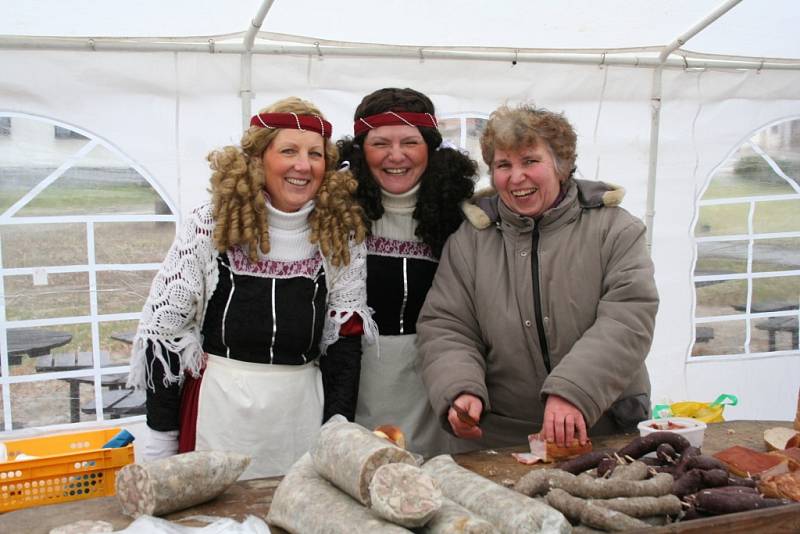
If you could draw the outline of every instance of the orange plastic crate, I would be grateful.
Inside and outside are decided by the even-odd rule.
[[[100,448],[119,432],[120,427],[102,430],[52,435],[43,437],[5,441],[9,461],[0,463],[0,512],[4,512],[41,505],[67,502],[115,494],[115,481],[117,470],[134,461],[133,444],[120,448]],[[38,457],[30,459],[14,461],[15,457],[20,454]]]

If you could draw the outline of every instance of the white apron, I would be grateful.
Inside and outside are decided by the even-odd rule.
[[[198,404],[196,450],[224,450],[242,453],[252,456],[251,464],[239,479],[258,478],[285,474],[293,463],[308,451],[318,434],[321,425],[323,405],[323,391],[320,371],[315,362],[300,366],[249,363],[209,354],[205,372],[202,379]]]
[[[444,431],[429,402],[427,392],[414,366],[417,358],[416,334],[401,335],[383,335],[379,336],[380,358],[377,345],[362,344],[363,351],[357,409],[354,421],[371,430],[383,424],[397,425],[404,432],[407,450],[420,454],[426,458],[445,453],[452,454],[476,448],[464,440],[460,440]]]

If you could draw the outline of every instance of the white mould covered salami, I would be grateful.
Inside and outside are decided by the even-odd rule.
[[[369,485],[376,470],[383,465],[391,463],[405,463],[411,465],[417,465],[411,453],[398,447],[389,441],[377,436],[363,427],[354,423],[335,421],[330,421],[321,427],[317,441],[312,447],[310,452],[316,471],[326,479],[364,505],[370,506]]]
[[[423,465],[423,470],[431,475],[439,485],[444,496],[454,501],[487,520],[497,527],[500,532],[509,534],[523,532],[571,533],[571,525],[561,513],[544,503],[497,484],[460,466],[448,455],[442,455],[431,459]]]
[[[490,523],[462,506],[443,496],[441,508],[425,526],[416,530],[420,534],[499,534],[499,531]]]
[[[321,477],[316,471],[308,453],[297,461],[285,476],[274,493],[266,520],[272,525],[280,527],[293,534],[313,534],[317,533],[336,534],[362,534],[375,533],[398,534],[411,532],[401,527],[388,522],[376,516],[365,507]]]
[[[436,486],[432,478],[418,467],[402,463],[395,463],[381,466],[376,470],[369,486],[371,501],[371,508],[374,513],[394,523],[411,528],[422,526],[430,520],[442,505],[442,493]]]
[[[160,516],[208,501],[223,493],[249,465],[250,457],[238,453],[218,451],[194,451],[142,464],[130,464],[119,470],[116,479],[116,493],[124,514],[134,517],[145,515]]]

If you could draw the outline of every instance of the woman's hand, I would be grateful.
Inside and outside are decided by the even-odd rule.
[[[451,407],[448,412],[448,420],[455,435],[460,438],[465,439],[478,439],[482,437],[482,432],[479,426],[474,425],[464,421],[459,417],[455,409]],[[479,421],[482,413],[483,407],[482,402],[479,398],[469,394],[463,394],[456,398],[453,404],[464,410],[475,422]]]
[[[586,424],[582,413],[572,404],[564,398],[550,394],[546,401],[544,413],[544,421],[542,432],[546,441],[553,442],[559,446],[570,446],[576,438],[581,445],[585,445],[587,438]]]

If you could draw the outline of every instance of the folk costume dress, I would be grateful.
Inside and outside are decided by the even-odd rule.
[[[212,241],[214,223],[210,202],[194,210],[168,254],[153,283],[136,333],[129,384],[147,390],[147,424],[159,433],[181,431],[181,450],[191,450],[192,431],[196,429],[195,450],[215,449],[242,452],[254,458],[242,478],[283,474],[313,443],[323,419],[323,387],[318,359],[359,359],[362,330],[365,338],[375,340],[375,330],[365,298],[366,246],[351,244],[349,265],[334,268],[309,239],[308,217],[315,206],[310,202],[296,213],[283,213],[268,204],[270,252],[252,263],[243,247],[235,246],[220,255]],[[340,327],[356,316],[363,326],[353,336],[340,338]]]
[[[382,191],[383,216],[372,223],[371,235],[367,239],[367,299],[379,331],[378,345],[362,345],[363,352],[356,418],[356,422],[370,429],[383,424],[397,425],[404,432],[408,450],[427,457],[444,452],[452,452],[451,445],[456,441],[442,430],[428,400],[427,393],[415,368],[417,356],[416,341],[416,324],[419,313],[439,264],[430,247],[415,236],[416,220],[412,217],[419,189],[419,184],[407,193],[396,195]]]

